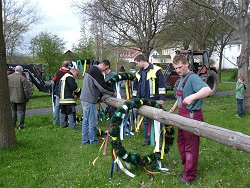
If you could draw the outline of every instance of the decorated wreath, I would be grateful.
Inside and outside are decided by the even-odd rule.
[[[137,167],[145,167],[150,166],[155,168],[155,170],[160,171],[162,170],[161,166],[159,162],[163,157],[163,153],[167,153],[172,145],[174,139],[173,134],[174,136],[174,130],[171,126],[167,126],[165,130],[165,126],[162,126],[163,137],[162,139],[164,140],[162,146],[161,144],[161,148],[155,149],[155,152],[145,156],[141,156],[139,153],[133,152],[127,152],[122,143],[120,136],[120,131],[121,125],[125,115],[128,110],[132,110],[134,108],[139,108],[143,105],[151,106],[156,108],[160,108],[160,106],[156,103],[158,102],[154,100],[140,99],[134,98],[130,100],[126,100],[122,106],[118,108],[117,109],[115,113],[111,119],[110,132],[111,142],[113,153],[113,157],[117,158],[116,159],[116,160],[120,158],[127,163],[129,163]],[[127,169],[121,169],[125,167],[121,166],[120,165],[121,170],[122,170],[128,175],[132,177],[134,176],[134,175],[126,170]],[[159,138],[160,140],[160,136],[159,134]],[[158,144],[159,146],[159,142],[158,140]]]

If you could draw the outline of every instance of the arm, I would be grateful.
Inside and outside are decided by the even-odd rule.
[[[236,89],[236,91],[240,91],[244,86],[243,83],[239,82],[237,82]]]
[[[208,87],[204,87],[202,88],[197,92],[195,93],[186,97],[183,101],[183,103],[188,105],[192,104],[195,100],[199,99],[204,98],[210,95],[212,91],[211,91],[210,87],[206,86]]]
[[[178,107],[178,100],[176,100],[174,104],[170,109],[169,112],[174,112]]]
[[[164,77],[161,69],[159,70],[158,70],[156,74],[158,81],[158,85],[159,101],[160,103],[164,103],[165,98],[166,94],[166,90],[164,82]]]
[[[28,81],[29,80],[25,78],[22,82],[22,85],[25,97],[25,100],[27,103],[32,96],[33,92],[32,87],[32,83]]]

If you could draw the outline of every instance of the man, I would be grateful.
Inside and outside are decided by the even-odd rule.
[[[140,68],[140,70],[136,72],[136,78],[133,90],[133,96],[139,98],[144,98],[149,99],[158,100],[158,104],[163,105],[165,99],[166,91],[165,92],[164,78],[161,67],[159,67],[148,62],[148,60],[144,54],[138,54],[140,55],[136,56],[134,60],[136,64],[136,66]],[[150,143],[150,119],[146,118],[144,120],[144,145],[149,145]]]
[[[54,86],[52,89],[54,90],[55,102],[54,113],[53,111],[54,116],[53,121],[53,125],[56,125],[59,121],[60,108],[59,99],[59,92],[58,94],[59,87],[59,83],[61,79],[65,74],[69,72],[69,66],[71,62],[69,61],[63,61],[62,64],[62,66],[59,71],[54,74],[54,77],[52,81]]]
[[[18,125],[19,130],[24,128],[24,123],[26,107],[26,103],[28,102],[32,95],[32,85],[29,81],[29,80],[25,78],[22,74],[24,69],[20,66],[18,64],[15,68],[15,72],[12,74],[8,76],[8,80],[10,96],[11,105],[12,117],[14,127],[16,126],[17,118],[19,122]]]
[[[204,121],[203,117],[203,113],[201,108],[202,106],[202,99],[210,95],[212,91],[208,85],[204,82],[202,80],[198,75],[189,70],[189,64],[185,55],[181,54],[177,54],[173,60],[173,65],[176,71],[180,77],[180,79],[176,87],[176,92],[177,100],[173,107],[170,110],[171,112],[178,108],[178,114],[182,116],[200,121]],[[198,162],[199,146],[199,136],[183,130],[178,128],[178,135],[177,142],[179,150],[182,160],[182,164],[184,165],[184,169],[182,173],[180,173],[180,178],[181,182],[186,183],[190,183],[195,180],[197,173]]]
[[[104,75],[105,79],[106,82],[114,76],[118,74],[117,73],[113,71],[109,68],[108,69],[104,71]],[[111,119],[114,114],[116,110],[116,108],[112,106],[108,105],[107,107],[109,118]],[[115,89],[115,86],[110,85],[110,87],[114,87]]]
[[[110,64],[108,60],[103,60],[102,62],[89,68],[86,72],[84,76],[82,90],[81,95],[80,97],[83,110],[82,131],[82,144],[95,144],[98,142],[97,137],[97,125],[98,121],[97,116],[98,111],[97,110],[97,103],[101,94],[107,94],[115,96],[115,93],[114,93],[112,88],[108,87],[106,83],[105,82],[103,74],[104,71],[110,68]]]
[[[75,105],[76,107],[76,103],[74,98],[80,95],[81,91],[81,90],[77,85],[76,81],[75,80],[79,75],[79,71],[76,69],[74,68],[70,70],[70,72],[65,74],[61,79],[59,85],[59,102],[61,110],[60,121],[60,126],[61,128],[66,127],[66,122],[65,120],[67,115],[69,122],[69,127],[71,128],[75,128],[76,124],[76,120],[74,116],[74,115],[76,111]]]

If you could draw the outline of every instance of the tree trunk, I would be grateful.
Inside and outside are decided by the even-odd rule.
[[[219,55],[219,64],[218,77],[218,82],[221,83],[221,77],[222,63],[223,51],[224,47],[223,49],[221,44]]]
[[[0,148],[8,148],[15,145],[16,143],[16,138],[14,128],[12,124],[11,111],[10,106],[8,80],[7,76],[6,63],[6,54],[5,43],[3,33],[2,9],[2,0],[0,3],[0,32],[0,73],[1,77],[0,82],[0,102],[1,106],[0,111]]]
[[[242,47],[241,49],[241,53],[237,61],[238,67],[239,67],[238,72],[238,76],[242,75],[245,79],[245,84],[247,88],[244,102],[244,111],[250,113],[250,89],[248,85],[248,77],[249,57],[249,48],[250,50],[249,41],[249,21],[247,11],[248,13],[248,6],[249,4],[247,0],[239,0],[239,6],[241,13],[239,19],[239,31],[241,38]]]
[[[138,113],[146,117],[157,120],[162,123],[165,124],[174,126],[193,133],[199,136],[201,136],[217,142],[227,146],[247,152],[250,152],[250,136],[244,134],[219,127],[195,120],[183,117],[179,115],[174,114],[155,108],[144,105],[138,109]],[[111,97],[105,95],[102,100],[107,104],[113,106],[118,107],[123,105],[124,100]]]

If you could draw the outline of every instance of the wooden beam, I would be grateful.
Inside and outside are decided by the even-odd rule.
[[[149,118],[157,120],[162,123],[165,124],[174,126],[193,133],[199,136],[204,137],[222,144],[230,147],[236,149],[250,153],[250,136],[244,134],[240,132],[234,131],[217,126],[191,119],[175,114],[167,112],[163,110],[148,106],[144,105],[137,110],[139,114]],[[122,106],[125,100],[106,96],[102,97],[102,101],[109,105],[117,107]]]

